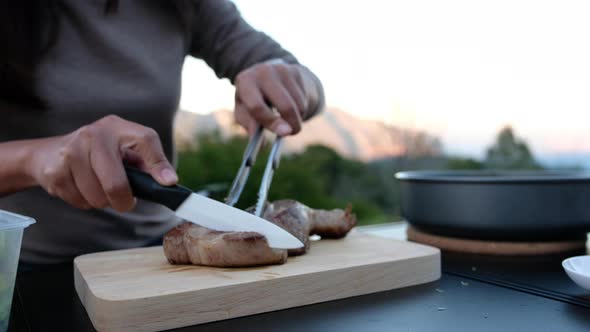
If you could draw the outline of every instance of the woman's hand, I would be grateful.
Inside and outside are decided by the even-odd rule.
[[[111,207],[119,211],[127,211],[133,208],[135,201],[123,167],[124,160],[150,174],[162,185],[171,185],[177,182],[177,175],[165,156],[158,135],[153,129],[113,116],[108,116],[67,135],[38,140],[33,147],[30,162],[27,166],[31,177],[51,195],[57,197],[78,208],[85,209]]]
[[[297,134],[301,129],[302,121],[310,117],[312,112],[318,108],[318,81],[309,70],[299,64],[290,64],[278,61],[270,61],[255,65],[241,72],[235,79],[236,90],[235,101],[235,120],[252,135],[255,131],[259,124],[281,136]]]

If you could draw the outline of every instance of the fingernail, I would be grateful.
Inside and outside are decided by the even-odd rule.
[[[282,122],[278,124],[276,128],[276,133],[281,136],[287,135],[291,133],[292,131],[292,129],[290,125],[284,122]]]
[[[160,174],[161,174],[162,180],[168,184],[172,184],[177,182],[178,180],[178,178],[175,172],[168,168],[166,168],[162,170]]]

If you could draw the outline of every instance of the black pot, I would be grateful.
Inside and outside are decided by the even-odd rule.
[[[508,171],[411,171],[396,173],[396,177],[401,183],[401,206],[402,216],[411,224],[427,232],[448,236],[487,240],[524,241],[538,241],[584,239],[590,230],[590,173],[575,171],[536,171],[532,172]]]

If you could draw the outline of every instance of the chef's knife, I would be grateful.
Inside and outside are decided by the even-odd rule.
[[[164,205],[174,211],[177,216],[187,221],[218,231],[248,231],[260,233],[265,236],[270,247],[274,248],[289,249],[300,248],[304,246],[302,242],[282,228],[266,220],[244,211],[203,196],[194,193],[189,189],[179,185],[163,186],[158,183],[148,174],[132,167],[125,166],[127,177],[134,195],[139,198]]]

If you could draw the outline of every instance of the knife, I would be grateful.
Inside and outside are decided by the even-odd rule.
[[[248,231],[260,233],[265,236],[270,247],[284,249],[291,249],[300,248],[304,246],[300,240],[282,228],[264,219],[239,209],[195,193],[189,189],[179,185],[163,186],[158,183],[148,174],[132,167],[125,166],[126,174],[134,196],[138,198],[161,204],[173,210],[176,216],[187,221],[218,231]]]

